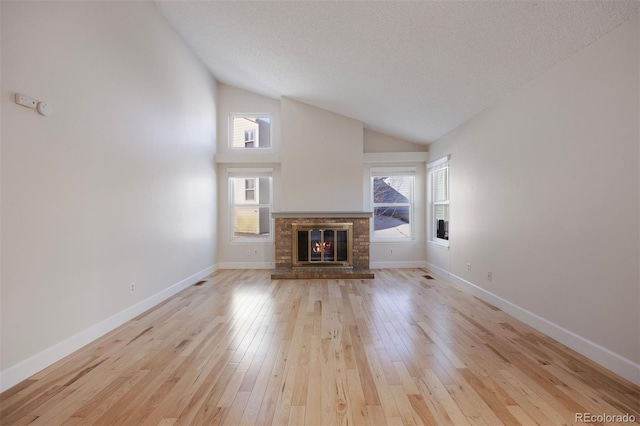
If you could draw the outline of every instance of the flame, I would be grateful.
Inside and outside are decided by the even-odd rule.
[[[319,253],[323,252],[327,253],[331,252],[332,248],[332,243],[330,242],[315,242],[311,250],[315,253]]]

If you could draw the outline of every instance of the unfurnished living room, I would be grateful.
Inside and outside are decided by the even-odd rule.
[[[0,425],[517,425],[640,424],[640,2],[632,1],[0,1],[1,105]]]

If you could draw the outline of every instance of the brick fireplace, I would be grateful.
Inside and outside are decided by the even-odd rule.
[[[272,213],[275,220],[275,264],[276,270],[274,275],[279,276],[287,272],[293,272],[293,278],[325,278],[329,277],[372,278],[373,274],[369,272],[369,237],[371,213],[363,212],[353,213]],[[295,266],[296,258],[293,247],[297,245],[297,230],[330,229],[346,228],[347,226],[351,229],[349,246],[352,251],[349,257],[350,263],[345,262],[335,265],[330,262],[320,262],[316,264],[308,261],[303,267],[299,261]],[[362,277],[353,275],[366,272]]]

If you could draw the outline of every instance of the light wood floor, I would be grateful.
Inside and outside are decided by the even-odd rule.
[[[640,419],[640,389],[443,280],[426,280],[424,269],[377,270],[375,280],[270,280],[270,271],[219,271],[200,286],[193,286],[86,347],[0,395],[0,422],[4,425],[108,424],[113,425],[229,424],[326,425],[348,424],[529,425],[574,424],[575,413],[610,414],[631,414]]]

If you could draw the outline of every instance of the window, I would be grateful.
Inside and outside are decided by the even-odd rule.
[[[256,179],[252,178],[250,179],[245,179],[245,201],[255,201],[255,185]]]
[[[232,231],[232,240],[267,240],[271,238],[272,221],[271,216],[272,190],[272,173],[271,169],[229,169],[230,227]]]
[[[271,148],[271,117],[267,114],[231,114],[229,120],[230,147],[234,149],[248,149]]]
[[[430,240],[447,244],[449,239],[449,208],[450,204],[449,193],[449,169],[448,156],[442,159],[429,164],[427,167],[430,184],[431,225],[430,236]]]
[[[395,240],[396,241],[409,240],[413,238],[412,223],[413,199],[414,169],[400,168],[396,169],[372,169],[372,194],[374,217],[373,222],[372,240],[385,241]]]
[[[245,148],[252,148],[254,147],[255,137],[255,131],[253,130],[245,130],[244,135],[244,144]]]

